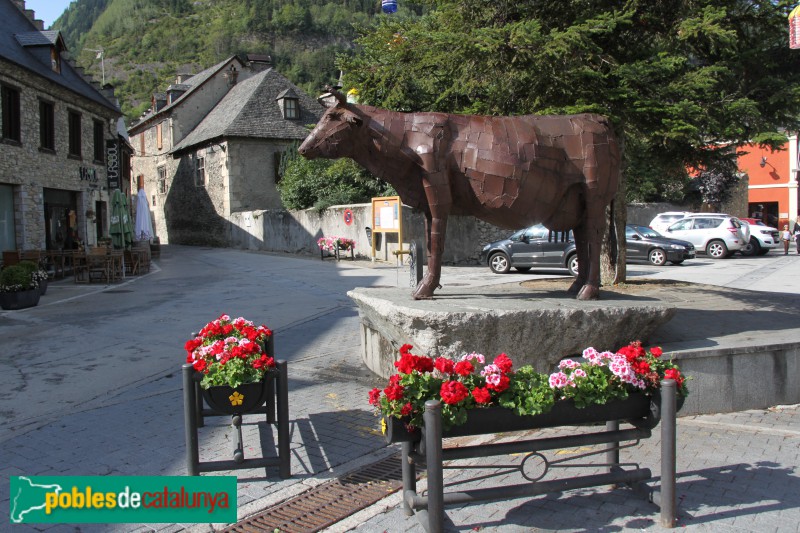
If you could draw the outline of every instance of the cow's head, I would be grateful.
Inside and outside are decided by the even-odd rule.
[[[336,97],[337,102],[325,112],[320,121],[298,149],[299,154],[309,159],[320,158],[337,158],[347,156],[352,152],[352,148],[360,135],[363,124],[363,120],[354,106],[347,103],[346,98],[343,94],[330,87],[325,88]]]

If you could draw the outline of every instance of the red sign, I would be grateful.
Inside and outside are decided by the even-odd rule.
[[[344,212],[344,216],[343,214],[344,221],[347,226],[351,225],[353,221],[353,212],[349,209],[345,209]]]

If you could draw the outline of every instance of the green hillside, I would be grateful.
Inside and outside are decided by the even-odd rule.
[[[334,63],[336,54],[352,50],[356,25],[369,25],[380,12],[380,0],[77,0],[52,26],[61,30],[73,58],[99,81],[102,77],[101,66],[105,71],[105,81],[115,86],[123,110],[129,122],[149,107],[152,93],[164,90],[174,79],[176,72],[197,72],[234,54],[254,53],[270,55],[276,69],[310,94],[317,94],[323,85],[337,79],[338,73]],[[105,50],[102,64],[95,50]]]

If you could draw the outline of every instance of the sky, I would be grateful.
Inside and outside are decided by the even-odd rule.
[[[35,13],[35,18],[43,20],[45,29],[49,28],[53,23],[67,8],[72,0],[26,0],[26,9],[32,9]]]

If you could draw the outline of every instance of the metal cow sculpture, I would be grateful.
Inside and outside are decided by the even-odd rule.
[[[415,299],[430,299],[439,285],[448,215],[471,215],[500,227],[515,229],[540,222],[553,231],[573,230],[578,254],[579,275],[569,290],[582,300],[595,299],[599,296],[601,243],[605,228],[605,208],[611,203],[618,188],[620,155],[616,139],[606,119],[600,115],[530,116],[497,117],[456,115],[441,113],[403,113],[347,103],[345,96],[328,87],[337,100],[299,148],[299,153],[308,159],[349,157],[394,187],[405,204],[419,209],[425,214],[428,258],[428,271],[413,293]]]

